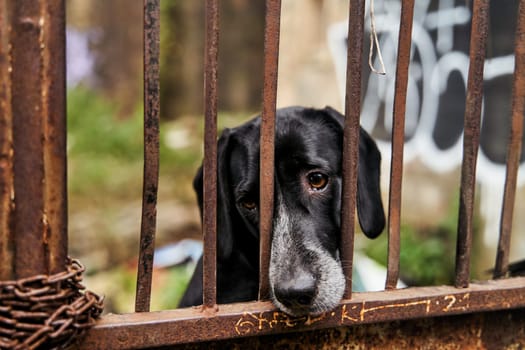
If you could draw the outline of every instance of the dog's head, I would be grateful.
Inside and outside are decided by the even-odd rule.
[[[269,275],[272,299],[277,307],[290,315],[316,314],[333,309],[341,300],[345,287],[345,280],[339,256],[341,191],[342,184],[341,169],[343,134],[343,115],[328,107],[322,110],[297,107],[278,109],[276,117],[275,154],[275,201]],[[259,150],[260,118],[258,117],[236,128],[225,130],[219,139],[218,150],[218,256],[220,260],[243,251],[247,252],[255,262],[258,258],[259,218]],[[378,236],[384,228],[385,220],[379,187],[380,165],[380,154],[374,142],[362,128],[360,134],[357,206],[359,222],[364,233],[371,238]],[[196,177],[195,188],[202,204],[202,173]]]

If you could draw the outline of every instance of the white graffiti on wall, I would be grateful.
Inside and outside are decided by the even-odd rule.
[[[448,171],[457,167],[462,160],[462,134],[457,138],[453,144],[445,149],[436,145],[433,135],[437,123],[440,98],[448,88],[449,78],[453,74],[459,75],[466,90],[469,61],[467,52],[454,50],[454,28],[458,26],[470,26],[471,12],[468,7],[455,5],[454,0],[441,0],[434,11],[430,10],[431,0],[418,0],[415,5],[412,38],[412,47],[407,96],[405,128],[407,139],[405,145],[405,161],[409,161],[417,157],[427,166],[437,172]],[[399,0],[387,0],[375,8],[375,24],[384,61],[387,71],[387,76],[369,74],[362,106],[361,123],[365,129],[371,130],[379,126],[385,130],[391,130],[393,106],[399,23],[401,4]],[[342,99],[344,101],[344,94],[346,63],[346,43],[348,24],[344,22],[330,27],[328,41],[335,63]],[[505,166],[491,161],[481,150],[478,159],[478,180],[483,183],[502,184],[505,174]],[[484,74],[485,81],[512,74],[514,67],[514,55],[486,59]],[[390,143],[386,141],[378,141],[379,145],[384,155],[384,159],[388,159],[390,154]],[[365,28],[370,28],[369,16],[366,17]],[[519,182],[524,184],[525,176],[521,176]],[[485,115],[482,108],[482,123]],[[367,3],[366,14],[370,10]],[[380,63],[374,62],[376,67]]]

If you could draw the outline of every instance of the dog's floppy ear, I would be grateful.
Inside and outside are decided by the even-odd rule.
[[[357,190],[357,205],[358,217],[361,228],[367,237],[371,238],[375,238],[383,231],[385,224],[385,218],[380,189],[380,170],[381,156],[376,144],[374,141],[364,129],[360,128],[359,147],[359,156]],[[340,125],[344,130],[344,116],[332,108],[327,106],[323,111],[332,116]]]
[[[219,259],[223,259],[229,257],[232,251],[233,245],[232,221],[230,216],[232,203],[232,197],[229,190],[230,186],[228,180],[230,155],[230,139],[231,131],[226,128],[222,133],[218,141],[217,158],[218,158],[217,171],[217,254]],[[203,168],[201,165],[193,181],[193,186],[197,196],[200,211],[202,220],[203,204]]]
[[[376,144],[374,141],[364,129],[360,128],[359,147],[358,181],[357,206],[359,222],[362,229],[366,236],[370,238],[376,238],[383,230],[385,226],[385,216],[382,201],[380,187],[380,170],[381,156]]]

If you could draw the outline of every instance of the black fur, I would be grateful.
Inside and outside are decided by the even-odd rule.
[[[324,286],[316,282],[320,279],[329,277],[339,280],[343,277],[322,270],[318,265],[323,261],[332,259],[340,265],[338,251],[340,238],[341,164],[343,133],[343,116],[332,108],[318,109],[291,107],[277,110],[276,118],[274,239],[272,244],[271,277],[272,298],[280,308],[291,314],[318,313],[333,305],[333,300],[327,302],[321,299],[322,307],[312,306],[315,302],[302,296],[298,301],[281,297],[283,288],[290,291],[310,289],[311,299],[323,294],[331,299],[339,299],[331,296],[332,291],[323,291]],[[218,142],[218,230],[217,295],[218,303],[225,303],[256,300],[258,289],[259,235],[258,231],[259,163],[259,140],[260,116],[236,128],[224,130]],[[380,169],[380,154],[375,143],[362,128],[360,134],[357,210],[361,229],[370,238],[375,238],[383,231],[385,221],[379,185]],[[202,304],[202,257],[179,306],[183,307]],[[202,212],[202,199],[203,172],[201,166],[194,180],[194,186]],[[315,172],[327,177],[327,185],[321,190],[312,187],[309,176]],[[258,205],[254,210],[242,205],[253,201]],[[291,242],[298,248],[289,247],[286,243],[278,243],[276,236],[284,238],[278,241]],[[293,254],[285,261],[279,259],[279,254]]]

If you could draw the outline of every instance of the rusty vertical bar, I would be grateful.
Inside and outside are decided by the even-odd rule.
[[[457,243],[456,258],[456,266],[455,287],[468,287],[470,274],[470,257],[472,241],[476,175],[476,167],[479,144],[480,125],[483,90],[483,75],[486,41],[488,29],[489,0],[474,0],[472,22],[471,26],[470,57],[464,124],[463,159],[462,163]]]
[[[49,273],[57,273],[64,270],[67,262],[67,185],[66,102],[66,67],[65,0],[58,0],[54,1],[44,1],[42,6],[43,29],[42,42],[45,46],[43,68],[44,79],[42,93],[45,123],[44,124],[44,161],[46,182],[45,189],[44,227],[49,248]]]
[[[160,31],[160,0],[144,0],[143,40],[144,78],[144,165],[142,211],[139,258],[137,276],[135,307],[135,312],[149,312],[150,302],[156,226],[157,200],[159,169],[159,125],[160,121],[159,110],[159,75]]]
[[[13,258],[12,231],[10,225],[11,216],[13,208],[12,201],[13,185],[12,126],[13,116],[11,110],[11,89],[9,39],[9,20],[8,15],[7,0],[0,0],[0,78],[0,117],[0,262],[0,280],[10,280],[14,278],[13,271]]]
[[[44,0],[35,1],[24,0],[8,3],[11,27],[11,105],[13,118],[13,141],[14,157],[13,161],[15,204],[12,226],[15,250],[15,274],[17,278],[31,276],[36,274],[54,272],[63,269],[67,252],[66,222],[65,113],[64,2]]]
[[[204,180],[203,200],[204,204],[203,219],[204,250],[203,255],[203,305],[205,309],[212,310],[216,304],[216,300],[217,232],[217,120],[217,108],[218,98],[217,91],[218,69],[219,23],[219,13],[218,0],[206,0],[205,11],[205,45],[204,92],[205,126],[204,161],[203,168]]]
[[[361,67],[363,51],[364,17],[365,0],[351,0],[349,11],[348,43],[346,81],[345,112],[345,124],[344,129],[342,167],[343,175],[341,221],[341,257],[346,278],[346,287],[344,298],[350,299],[352,294],[351,286],[352,282],[353,253],[354,247],[355,223],[356,194],[357,190],[359,137],[361,102]]]
[[[280,27],[281,5],[281,0],[266,0],[264,51],[264,75],[262,117],[260,140],[260,246],[259,300],[269,299],[269,271],[270,247],[274,201],[274,145],[278,68]]]
[[[510,134],[510,138],[507,151],[507,168],[503,202],[500,225],[500,235],[497,252],[494,274],[494,278],[500,278],[506,276],[508,271],[510,244],[517,178],[522,146],[523,126],[525,107],[525,0],[520,0],[517,17],[517,26],[515,38],[515,65],[513,86],[512,109],[512,117]]]
[[[404,131],[405,125],[406,100],[408,84],[408,77],[410,57],[412,28],[414,7],[414,0],[403,0],[402,4],[401,13],[399,34],[395,89],[394,105],[393,112],[393,130],[390,183],[389,206],[388,233],[388,265],[386,283],[385,289],[392,289],[396,288],[399,277],[400,235],[400,224],[401,208],[404,142],[405,135]]]
[[[44,180],[43,147],[42,88],[42,51],[40,45],[41,25],[40,2],[29,0],[23,0],[10,3],[12,16],[11,21],[11,66],[13,129],[13,137],[14,159],[13,163],[14,179],[15,207],[13,222],[15,253],[15,274],[17,278],[27,277],[40,273],[47,273],[46,255],[43,224],[44,192],[43,186]]]

